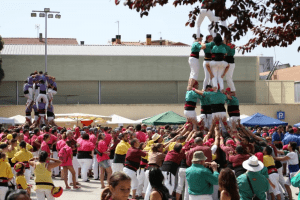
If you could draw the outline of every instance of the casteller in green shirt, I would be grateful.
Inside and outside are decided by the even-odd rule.
[[[291,182],[292,186],[300,188],[300,173],[297,173],[299,174],[295,174],[297,175],[291,178]],[[298,195],[298,200],[300,200],[300,195]]]
[[[228,97],[224,94],[219,91],[221,90],[216,91],[218,92],[205,92],[204,91],[203,96],[208,97],[209,97],[211,105],[212,104],[225,104],[225,102],[227,98]]]
[[[186,177],[188,184],[188,191],[190,195],[211,195],[213,192],[213,185],[218,185],[218,181],[219,173],[215,171],[215,172],[212,173],[209,169],[200,164],[192,164],[192,166],[186,169]]]
[[[252,199],[253,195],[252,191],[248,182],[247,177],[248,176],[254,191],[254,192],[259,199],[261,200],[265,200],[266,198],[266,193],[269,189],[270,186],[268,181],[266,177],[259,172],[253,172],[249,171],[239,176],[237,179],[238,189],[239,187],[240,200],[247,200]]]
[[[239,105],[239,99],[238,101],[237,97],[233,96],[230,97],[233,99],[226,99],[226,102],[228,106]]]

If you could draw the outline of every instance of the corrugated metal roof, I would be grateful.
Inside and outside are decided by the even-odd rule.
[[[179,46],[122,46],[100,45],[48,45],[47,49],[48,55],[71,55],[94,56],[171,56],[188,57],[191,52],[191,47]],[[5,45],[3,50],[1,52],[2,55],[45,55],[45,45]],[[240,54],[236,54],[236,56],[244,56]],[[200,55],[203,56],[203,51],[201,51]]]

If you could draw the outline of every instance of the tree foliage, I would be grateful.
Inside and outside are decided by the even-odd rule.
[[[300,35],[300,0],[230,0],[232,5],[227,8],[221,5],[225,5],[225,0],[215,0],[209,7],[209,9],[214,10],[222,20],[226,20],[228,18],[234,19],[233,23],[228,25],[228,29],[216,23],[212,24],[215,29],[227,34],[231,34],[234,41],[238,41],[250,31],[252,31],[254,35],[245,45],[239,47],[242,53],[251,51],[261,44],[264,47],[273,47],[275,46],[286,47],[292,44]],[[170,2],[167,0],[124,0],[124,5],[133,10],[139,12],[141,17],[148,16],[150,10],[159,5],[163,6]],[[194,27],[198,15],[199,15],[201,7],[200,6],[201,0],[173,0],[174,7],[185,5],[194,5],[194,8],[188,14],[188,19],[185,25],[187,26]],[[115,4],[118,5],[121,0],[115,0]],[[297,50],[300,51],[300,45]]]

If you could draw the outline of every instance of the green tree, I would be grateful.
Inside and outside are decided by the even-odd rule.
[[[2,59],[0,56],[0,84],[1,82],[4,77],[5,76],[4,71],[2,68]],[[4,41],[2,37],[1,36],[0,34],[0,53],[1,51],[4,47]]]
[[[215,11],[222,20],[225,20],[230,17],[234,19],[234,22],[228,25],[228,29],[217,24],[211,24],[218,30],[227,35],[231,35],[234,41],[240,40],[244,36],[250,31],[254,34],[254,37],[250,39],[246,44],[239,47],[242,52],[249,52],[261,44],[264,47],[273,47],[275,46],[286,47],[296,41],[297,37],[300,37],[300,0],[230,0],[231,6],[227,8],[225,6],[225,0],[204,0],[212,2],[208,9]],[[158,5],[163,6],[169,2],[169,0],[124,0],[124,5],[139,12],[141,17],[148,16],[150,9],[154,9]],[[182,5],[190,5],[194,6],[193,10],[188,13],[188,19],[186,26],[194,27],[196,19],[200,12],[200,7],[202,0],[172,0],[173,4],[175,8]],[[115,4],[118,5],[121,0],[115,0]],[[300,45],[297,50],[300,51]]]

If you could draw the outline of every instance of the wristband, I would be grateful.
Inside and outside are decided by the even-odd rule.
[[[193,88],[191,89],[194,91],[197,89]]]
[[[227,122],[223,122],[224,126],[227,126],[228,125]]]
[[[216,124],[219,124],[219,121],[217,121]]]

